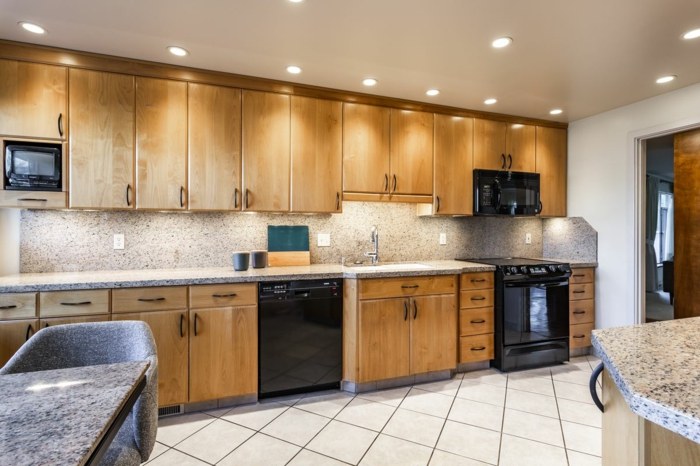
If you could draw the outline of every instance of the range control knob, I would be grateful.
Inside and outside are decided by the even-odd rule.
[[[528,273],[528,268],[526,266],[522,266],[521,269],[522,273],[526,273],[524,274]]]
[[[511,272],[515,274],[519,273],[518,272],[518,271],[517,267],[511,267]]]
[[[550,264],[549,269],[552,272],[556,272],[557,270],[556,266],[552,265],[551,266]]]
[[[561,272],[566,272],[567,270],[566,266],[564,265],[559,265],[558,268]]]

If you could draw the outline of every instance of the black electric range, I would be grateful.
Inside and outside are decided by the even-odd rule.
[[[496,266],[494,292],[495,296],[494,305],[495,319],[494,356],[491,366],[505,372],[542,367],[564,362],[569,360],[569,278],[571,274],[570,265],[553,261],[523,258],[490,258],[486,259],[457,259],[471,262],[487,264]]]

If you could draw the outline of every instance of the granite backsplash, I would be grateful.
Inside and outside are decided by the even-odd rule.
[[[371,226],[376,225],[379,231],[380,261],[441,260],[463,257],[477,258],[514,256],[529,257],[563,257],[582,260],[595,260],[595,231],[582,219],[557,219],[485,217],[444,218],[440,217],[417,217],[414,204],[344,202],[342,214],[322,215],[242,213],[179,213],[104,211],[21,211],[20,264],[22,273],[98,270],[142,269],[188,267],[221,267],[231,265],[231,252],[242,250],[267,249],[267,225],[309,225],[312,263],[339,263],[344,256],[348,260],[364,259],[361,254],[372,249],[369,239]],[[113,250],[113,234],[125,234],[125,250]],[[318,233],[331,233],[331,247],[316,246]],[[439,233],[447,233],[447,245],[439,245]],[[526,232],[532,235],[532,244],[525,245]],[[548,225],[554,219],[562,225]]]

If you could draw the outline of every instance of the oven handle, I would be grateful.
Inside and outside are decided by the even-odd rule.
[[[568,285],[568,281],[567,283],[563,283],[559,282],[561,283],[556,283],[548,284],[550,283],[544,284],[538,284],[534,286],[538,288],[541,289],[542,289],[558,287],[566,286]]]
[[[569,285],[568,280],[564,281],[549,282],[547,281],[534,281],[530,280],[526,282],[510,282],[505,284],[505,288],[522,288],[535,287],[545,289],[543,288],[561,287]]]

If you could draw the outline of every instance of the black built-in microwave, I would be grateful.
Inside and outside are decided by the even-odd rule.
[[[542,203],[540,197],[540,175],[536,173],[484,170],[473,170],[474,208],[474,215],[499,215],[522,216],[533,216],[539,214],[542,209]]]
[[[62,152],[60,144],[16,142],[5,145],[5,189],[12,190],[55,191],[62,191]]]

